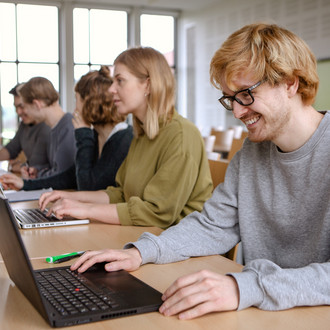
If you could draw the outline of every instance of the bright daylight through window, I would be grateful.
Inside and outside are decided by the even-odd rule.
[[[0,3],[0,76],[1,96],[2,122],[2,136],[5,140],[14,136],[17,126],[17,117],[13,105],[13,97],[8,92],[18,82],[23,82],[29,79],[33,76],[44,76],[52,81],[56,89],[59,89],[59,67],[58,63],[59,59],[58,40],[58,7],[50,6],[24,5],[22,4]]]
[[[65,6],[45,5],[43,1],[33,0],[32,4],[12,2],[0,2],[0,104],[1,108],[0,127],[0,135],[3,145],[13,137],[18,126],[17,116],[13,104],[13,96],[9,94],[9,90],[19,82],[24,82],[35,76],[42,76],[48,78],[61,95],[65,94],[66,99],[61,98],[60,102],[66,111],[72,112],[74,93],[74,84],[84,74],[90,70],[97,69],[102,65],[112,66],[115,57],[128,47],[140,45],[153,47],[164,54],[175,75],[175,16],[167,15],[160,13],[145,13],[141,11],[137,14],[129,8],[125,10],[114,10],[110,4],[95,8],[79,7],[78,0],[75,8],[71,9],[63,15],[61,11],[68,10]],[[135,27],[140,29],[139,34],[128,28],[134,20],[138,22]],[[59,31],[65,31],[65,36],[61,35]],[[139,35],[141,40],[136,40]],[[97,1],[91,3],[97,5]],[[68,26],[72,25],[72,31]],[[67,42],[73,40],[73,43]]]

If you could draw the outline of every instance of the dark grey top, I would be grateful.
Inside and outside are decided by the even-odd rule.
[[[28,161],[30,166],[37,167],[35,168],[41,169],[45,167],[49,167],[49,162],[47,152],[47,146],[49,142],[50,134],[50,128],[45,123],[41,123],[34,125],[28,125],[21,122],[17,131],[14,137],[5,147],[8,151],[11,159],[15,159],[21,151],[23,151]]]
[[[24,190],[29,190],[46,188],[61,189],[96,190],[105,189],[106,187],[115,185],[115,178],[117,171],[127,154],[133,137],[133,131],[131,125],[130,127],[118,131],[109,138],[103,147],[100,158],[98,154],[98,137],[97,132],[88,128],[80,128],[75,130],[75,135],[77,147],[76,163],[67,170],[55,175],[49,177],[32,180],[24,180]]]
[[[74,161],[76,152],[76,148],[74,136],[74,127],[72,123],[72,114],[66,113],[57,124],[56,126],[51,129],[49,142],[47,150],[48,157],[50,166],[38,172],[38,177],[48,177],[55,174],[59,173],[69,168],[74,165]]]

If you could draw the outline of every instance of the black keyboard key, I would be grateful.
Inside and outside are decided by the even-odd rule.
[[[42,295],[46,298],[61,315],[74,315],[78,313],[85,313],[89,311],[105,310],[119,306],[114,299],[109,296],[109,292],[105,292],[99,296],[95,292],[100,290],[91,289],[85,286],[86,280],[79,275],[67,269],[68,270],[63,270],[38,273],[36,276],[41,290]]]

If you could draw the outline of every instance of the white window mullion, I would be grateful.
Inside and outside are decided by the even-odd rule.
[[[140,46],[141,42],[140,41],[140,18],[141,12],[139,8],[133,8],[135,9],[131,10],[128,16],[128,47]]]
[[[63,3],[60,9],[59,21],[59,40],[60,62],[60,89],[61,93],[60,98],[63,109],[67,112],[73,112],[75,107],[74,90],[74,77],[73,54],[73,6],[71,2],[63,2]]]

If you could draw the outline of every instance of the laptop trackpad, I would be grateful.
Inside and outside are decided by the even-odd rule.
[[[105,263],[101,263],[94,266],[89,269],[89,270],[84,273],[84,277],[85,277],[89,280],[95,285],[100,288],[106,288],[114,292],[122,292],[129,291],[131,292],[142,288],[145,286],[139,280],[125,271],[106,272],[104,268]]]
[[[105,272],[104,267],[105,263],[95,265],[82,275],[94,286],[94,290],[107,295],[119,297],[125,301],[139,305],[143,305],[145,301],[157,303],[160,305],[161,301],[161,294],[156,290],[138,279],[126,271],[123,270],[114,272]]]

